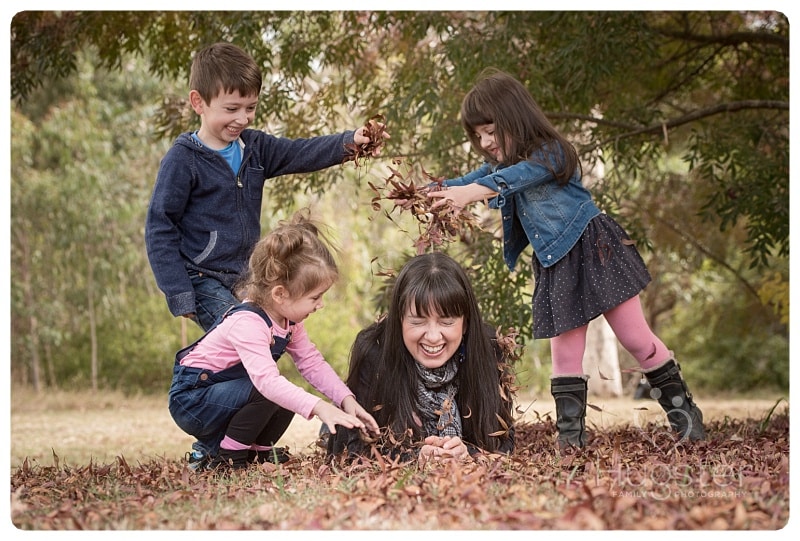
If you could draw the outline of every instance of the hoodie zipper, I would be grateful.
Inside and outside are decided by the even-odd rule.
[[[236,174],[236,183],[238,188],[243,188],[243,184],[241,180],[241,172],[245,166],[246,162],[250,156],[245,154],[244,149],[242,149],[242,160],[240,165],[239,170]]]

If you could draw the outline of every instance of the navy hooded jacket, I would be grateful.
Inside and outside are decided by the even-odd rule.
[[[195,297],[188,270],[193,269],[218,279],[231,289],[246,269],[249,256],[260,237],[260,220],[264,185],[266,179],[288,174],[312,172],[346,162],[351,154],[347,147],[353,143],[354,131],[303,139],[280,138],[258,130],[244,130],[238,142],[242,147],[242,163],[237,175],[219,153],[200,144],[188,133],[181,134],[162,160],[147,213],[145,229],[145,241],[148,258],[158,286],[165,295],[170,312],[176,316],[195,312]]]

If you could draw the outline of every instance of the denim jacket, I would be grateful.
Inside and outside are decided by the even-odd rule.
[[[580,174],[577,170],[565,186],[559,186],[551,171],[540,163],[546,159],[543,152],[539,151],[528,160],[504,167],[494,167],[487,162],[478,169],[462,177],[443,181],[444,186],[458,186],[477,183],[499,193],[489,201],[490,208],[501,209],[503,232],[503,254],[506,265],[513,271],[519,256],[528,244],[532,245],[536,256],[543,267],[550,267],[565,256],[578,240],[591,219],[600,213],[589,192],[582,184]]]
[[[219,153],[201,145],[187,133],[181,134],[162,160],[147,213],[145,228],[145,241],[148,258],[158,286],[165,295],[170,312],[176,316],[195,311],[195,296],[187,269],[192,269],[216,278],[231,289],[246,268],[251,251],[261,235],[260,222],[263,192],[266,179],[288,174],[311,172],[343,163],[350,153],[346,146],[353,142],[353,131],[304,139],[279,138],[259,130],[246,130],[241,133],[242,163],[238,173],[234,174],[227,162]]]

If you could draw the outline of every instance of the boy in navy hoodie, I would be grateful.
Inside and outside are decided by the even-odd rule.
[[[365,127],[337,134],[301,139],[279,138],[259,130],[246,129],[253,121],[262,85],[262,74],[254,59],[236,45],[218,42],[197,53],[191,67],[189,100],[193,109],[201,118],[201,128],[195,132],[181,134],[162,160],[147,213],[145,232],[146,251],[158,286],[165,296],[172,315],[190,318],[206,331],[219,315],[238,302],[233,292],[253,247],[260,237],[260,220],[263,190],[266,179],[288,174],[311,172],[340,164],[353,157],[352,147],[370,143]]]

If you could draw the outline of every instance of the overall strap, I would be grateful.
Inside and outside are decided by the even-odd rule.
[[[295,323],[292,321],[288,321],[289,331],[286,337],[278,337],[273,334],[270,350],[273,360],[277,363],[280,358],[284,353],[291,340]],[[272,326],[272,322],[267,314],[257,305],[249,303],[242,303],[233,308],[231,311],[246,310],[252,311],[260,315],[271,329]]]
[[[271,329],[273,323],[264,310],[257,305],[249,302],[244,302],[233,306],[215,323],[215,326],[219,324],[224,318],[233,313],[244,310],[254,312],[260,316]]]
[[[272,322],[266,313],[258,306],[252,303],[247,302],[243,302],[232,306],[225,311],[220,317],[216,319],[213,325],[201,336],[192,343],[178,351],[176,355],[176,362],[178,362],[184,358],[195,346],[221,323],[228,316],[236,312],[244,310],[251,311],[258,314],[266,323],[271,329],[272,325]]]
[[[250,302],[240,302],[239,304],[235,304],[226,310],[208,329],[202,336],[175,354],[175,363],[179,362],[194,349],[195,346],[221,323],[225,318],[234,313],[244,310],[258,314],[264,321],[271,330],[272,326],[272,321],[264,310],[259,306]],[[271,348],[272,358],[277,362],[285,350],[292,337],[291,330],[287,337],[280,340],[275,340]],[[294,325],[294,321],[289,321],[290,328]]]

